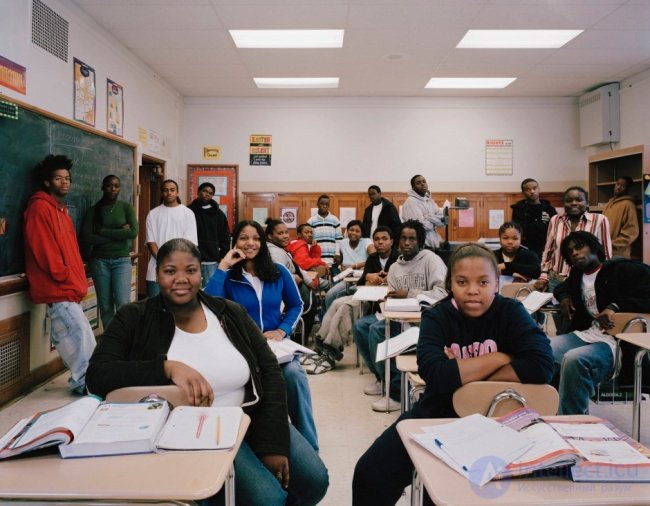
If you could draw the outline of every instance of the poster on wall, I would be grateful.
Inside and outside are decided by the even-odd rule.
[[[292,229],[297,228],[298,224],[298,208],[294,207],[290,208],[282,208],[280,214],[281,220],[286,224],[287,228]]]
[[[272,135],[250,135],[250,154],[249,165],[254,166],[271,166],[272,142]]]
[[[187,202],[191,202],[197,198],[198,188],[202,183],[209,182],[215,186],[215,195],[214,200],[219,203],[219,207],[227,216],[230,230],[232,231],[238,219],[237,210],[238,186],[238,164],[218,165],[187,165],[188,189],[188,198]]]
[[[203,160],[219,160],[221,155],[221,148],[218,146],[204,146],[203,151]]]
[[[95,126],[96,100],[95,72],[93,68],[87,65],[74,57],[73,69],[74,68],[73,76],[74,86],[74,98],[73,103],[74,107],[74,111],[73,115],[74,119],[90,126]]]
[[[0,85],[25,95],[26,93],[26,68],[10,60],[0,56]]]
[[[111,80],[107,79],[107,132],[118,136],[123,137],[124,108],[123,91],[123,87]]]
[[[485,175],[513,175],[513,140],[497,140],[494,139],[485,141]]]

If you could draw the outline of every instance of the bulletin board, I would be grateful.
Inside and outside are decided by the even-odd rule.
[[[198,188],[202,183],[209,182],[215,186],[215,193],[214,200],[218,202],[222,211],[226,214],[230,230],[232,231],[238,219],[237,209],[238,191],[238,164],[225,164],[223,165],[188,165],[188,203],[197,198]]]

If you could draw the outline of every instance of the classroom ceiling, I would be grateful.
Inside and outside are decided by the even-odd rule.
[[[605,83],[618,81],[650,68],[650,0],[73,0],[81,9],[112,34],[183,95],[189,97],[267,97],[271,96],[404,97],[450,96],[540,97],[578,96]],[[468,29],[584,29],[583,33],[559,49],[459,49],[455,47]],[[345,29],[344,46],[340,49],[236,49],[228,29]],[[435,90],[423,88],[431,77],[517,77],[516,81],[503,90]],[[252,77],[340,77],[339,89],[257,89]]]

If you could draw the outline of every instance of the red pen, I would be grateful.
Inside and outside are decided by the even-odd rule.
[[[207,417],[204,413],[203,413],[199,415],[198,420],[198,424],[195,436],[196,439],[199,439],[203,428],[203,426]]]

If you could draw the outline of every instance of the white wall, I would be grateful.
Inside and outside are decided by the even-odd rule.
[[[124,138],[132,142],[138,141],[138,127],[150,129],[170,139],[171,153],[167,159],[167,177],[176,178],[183,187],[186,179],[184,166],[180,165],[182,130],[182,99],[178,93],[110,35],[70,2],[55,0],[42,0],[50,7],[69,22],[69,59],[67,63],[31,43],[31,0],[0,0],[0,54],[27,69],[27,94],[23,95],[0,86],[0,96],[7,95],[50,112],[71,119],[73,114],[73,58],[76,57],[95,69],[97,97],[96,106],[96,129],[106,132],[106,78],[110,79],[124,86]],[[23,293],[0,297],[0,320],[27,311],[32,311],[30,361],[32,369],[52,360],[48,339],[43,334],[44,306],[30,304]],[[156,153],[157,158],[166,158]]]
[[[203,146],[216,145],[222,148],[221,162],[240,164],[240,191],[317,190],[365,190],[369,184],[376,183],[386,190],[406,190],[411,176],[420,172],[428,178],[430,190],[439,191],[518,191],[520,181],[527,177],[539,178],[543,190],[562,190],[571,184],[586,182],[586,153],[579,145],[577,104],[573,98],[539,99],[352,98],[236,99],[185,98],[184,163],[202,163]],[[514,170],[512,176],[485,176],[485,143],[486,139],[512,139],[514,143]],[[247,165],[250,134],[271,134],[273,142],[272,167],[256,167]]]

